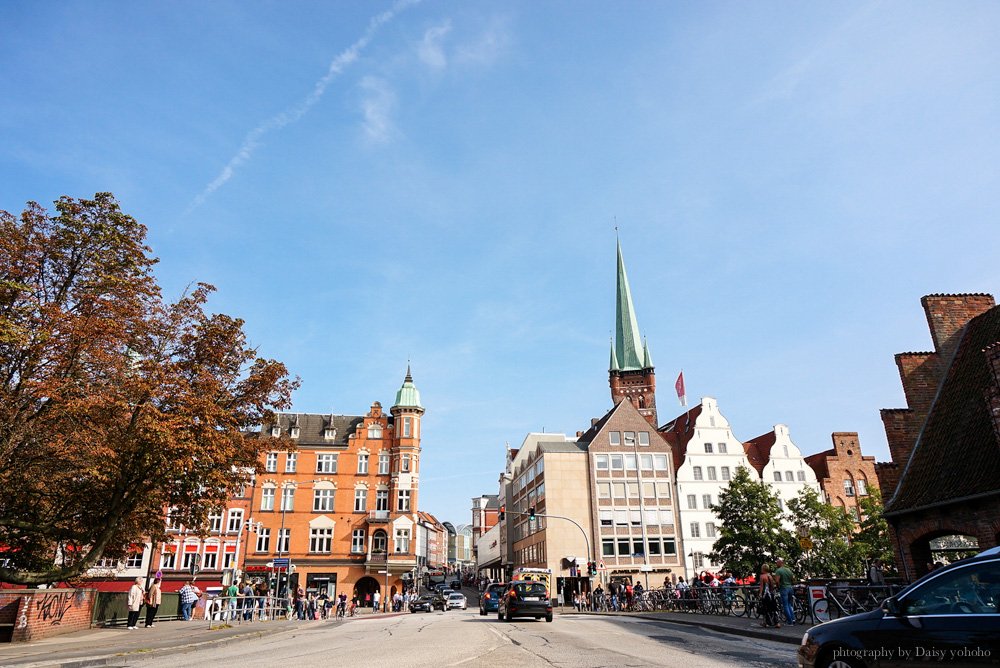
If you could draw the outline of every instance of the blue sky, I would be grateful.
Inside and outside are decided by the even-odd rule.
[[[658,370],[660,422],[679,412],[671,385],[683,367],[690,399],[713,395],[743,441],[785,422],[806,454],[829,448],[831,431],[859,431],[865,453],[888,457],[877,409],[905,405],[892,354],[931,347],[919,298],[933,292],[1000,292],[996,244],[1000,204],[1000,4],[992,2],[425,2],[5,2],[0,10],[0,208],[19,212],[25,203],[111,191],[149,229],[161,283],[172,297],[196,280],[217,285],[213,309],[243,317],[252,342],[303,379],[294,410],[361,414],[376,400],[390,406],[409,359],[426,408],[420,506],[451,522],[469,522],[472,495],[495,492],[506,440],[516,447],[528,431],[576,432],[611,407],[606,371],[614,317],[615,223],[619,228],[640,325]]]

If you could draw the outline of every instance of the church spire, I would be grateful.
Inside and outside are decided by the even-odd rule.
[[[637,370],[646,368],[644,357],[648,357],[641,339],[640,335],[621,249],[620,240],[617,240],[617,279],[616,304],[615,356],[621,370]]]

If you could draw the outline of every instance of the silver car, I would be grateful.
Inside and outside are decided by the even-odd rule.
[[[465,595],[460,593],[455,592],[450,594],[447,599],[448,609],[457,609],[467,610],[467,599]]]

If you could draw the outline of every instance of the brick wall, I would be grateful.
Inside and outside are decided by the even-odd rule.
[[[895,357],[908,407],[915,412],[921,414],[925,417],[929,410],[934,398],[941,379],[941,369],[940,356],[933,352],[916,352],[898,353]]]
[[[880,482],[876,470],[875,457],[863,456],[857,432],[834,432],[831,436],[834,445],[833,454],[821,453],[825,469],[823,477],[817,476],[822,489],[833,506],[845,508],[848,512],[860,514],[860,500],[863,495],[859,494],[858,480],[864,481],[868,491],[880,488]],[[855,496],[846,496],[844,480],[850,480],[855,491]],[[810,464],[816,455],[806,459]]]
[[[978,293],[976,294],[935,294],[924,296],[921,300],[927,319],[935,349],[941,356],[945,363],[949,362],[957,346],[960,332],[970,320],[995,306],[995,300],[991,295]]]
[[[903,519],[888,518],[893,535],[897,565],[903,565],[903,575],[912,580],[925,574],[931,561],[930,540],[942,535],[961,534],[978,538],[980,550],[1000,544],[1000,496],[993,497],[930,509],[921,513],[917,521],[912,513]]]
[[[13,623],[12,642],[30,641],[90,628],[94,603],[96,598],[97,591],[93,589],[46,589],[42,590],[5,590],[0,593],[0,623]]]

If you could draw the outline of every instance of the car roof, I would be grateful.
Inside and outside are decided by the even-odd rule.
[[[976,557],[992,556],[996,556],[1000,555],[1000,545],[987,549],[977,554]]]

